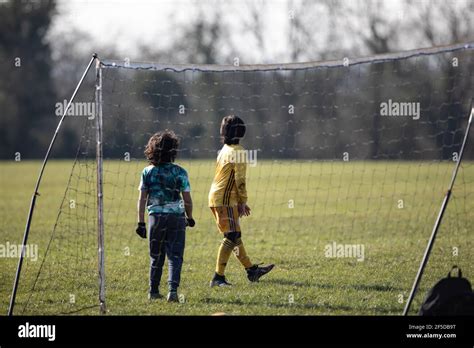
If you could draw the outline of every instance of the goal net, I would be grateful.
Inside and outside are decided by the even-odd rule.
[[[52,162],[51,171],[66,185],[63,196],[48,200],[48,207],[56,216],[53,222],[38,215],[31,231],[29,244],[39,245],[38,261],[25,260],[16,302],[15,314],[98,314],[98,216],[103,217],[107,309],[110,314],[167,314],[166,309],[153,310],[146,302],[149,266],[148,243],[135,234],[137,197],[141,170],[147,165],[143,153],[148,138],[157,131],[171,129],[181,138],[177,161],[189,174],[194,204],[196,227],[188,230],[180,291],[188,307],[181,314],[209,314],[228,304],[227,311],[238,314],[243,305],[252,314],[261,314],[252,308],[253,303],[263,300],[273,314],[400,314],[449,183],[465,132],[473,95],[474,46],[470,44],[420,50],[382,56],[328,62],[275,65],[169,65],[102,60],[99,66],[100,94],[91,89],[83,93],[83,99],[97,106],[94,116],[74,121],[80,134],[76,157],[72,161]],[[215,255],[221,239],[207,205],[207,197],[214,173],[216,156],[221,146],[219,134],[220,119],[229,114],[239,115],[247,123],[247,133],[241,144],[248,150],[247,183],[252,215],[242,221],[243,237],[253,261],[275,262],[278,268],[266,280],[271,291],[264,300],[249,289],[235,292],[228,302],[209,291],[208,282],[214,271]],[[474,151],[472,142],[467,146],[449,206],[413,308],[417,308],[426,290],[456,263],[468,274],[473,274]],[[100,115],[102,119],[103,143],[103,168],[97,167],[97,119]],[[97,172],[103,175],[103,212],[97,213]],[[236,262],[228,269],[237,284],[246,282]],[[332,296],[340,290],[350,294],[351,301],[343,304]],[[101,100],[88,100],[87,95],[101,95]]]

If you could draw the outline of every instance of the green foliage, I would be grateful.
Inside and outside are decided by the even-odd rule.
[[[51,76],[52,63],[50,45],[46,38],[55,10],[55,1],[15,1],[1,2],[0,7],[0,80],[0,107],[2,114],[0,121],[0,158],[13,158],[15,151],[33,157],[40,156],[46,151],[46,147],[57,121],[54,112],[54,107],[56,99]]]

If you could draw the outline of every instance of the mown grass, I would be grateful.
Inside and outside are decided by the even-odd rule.
[[[187,231],[186,250],[180,292],[184,303],[170,305],[164,301],[149,302],[147,298],[148,266],[147,242],[135,236],[137,185],[144,162],[105,161],[105,203],[107,306],[109,315],[208,315],[220,312],[232,315],[400,315],[414,278],[451,175],[453,162],[348,162],[260,161],[256,167],[248,169],[249,202],[253,215],[242,220],[243,240],[253,262],[276,263],[276,269],[258,283],[249,283],[236,259],[230,261],[226,275],[235,286],[230,289],[210,289],[208,283],[214,271],[215,256],[220,240],[207,205],[207,195],[214,169],[214,161],[182,161],[190,176],[195,207],[196,227]],[[16,309],[16,314],[97,314],[97,263],[94,164],[87,162],[78,163],[71,172],[72,161],[51,161],[48,165],[38,199],[29,242],[39,246],[39,260],[34,262],[27,258],[21,280]],[[473,278],[473,253],[474,165],[466,162],[463,166],[413,308],[418,308],[425,292],[455,264],[460,265],[467,276]],[[20,243],[30,200],[40,163],[36,161],[1,162],[0,243]],[[2,314],[6,314],[17,258],[0,258],[0,301]],[[364,246],[364,261],[353,258],[327,258],[324,246],[333,242],[344,244],[360,244]],[[161,292],[166,293],[166,269]],[[53,229],[59,211],[58,226]]]

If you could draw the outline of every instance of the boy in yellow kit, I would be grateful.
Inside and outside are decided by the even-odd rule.
[[[260,266],[253,264],[248,257],[241,238],[241,231],[239,221],[240,216],[250,216],[250,209],[247,203],[246,178],[246,161],[245,150],[239,143],[246,130],[245,123],[237,116],[231,115],[223,118],[220,130],[221,137],[224,144],[218,155],[215,176],[209,194],[209,205],[216,222],[218,229],[224,236],[223,240],[218,252],[215,274],[210,283],[210,287],[219,286],[217,287],[232,286],[226,280],[224,272],[232,251],[246,270],[248,279],[252,282],[258,281],[260,277],[271,271],[275,265]]]

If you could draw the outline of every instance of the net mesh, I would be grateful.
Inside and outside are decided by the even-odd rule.
[[[189,172],[197,225],[188,238],[184,270],[184,289],[204,288],[213,271],[215,253],[220,240],[207,205],[207,197],[214,173],[216,153],[220,148],[219,126],[223,116],[236,113],[246,121],[247,132],[242,144],[254,156],[247,169],[249,204],[252,208],[252,217],[241,222],[247,245],[265,245],[254,258],[274,261],[289,278],[280,279],[282,288],[276,297],[286,298],[289,290],[282,285],[297,286],[304,280],[320,291],[331,291],[331,286],[375,291],[370,298],[362,299],[353,308],[332,302],[330,294],[322,300],[308,295],[301,307],[290,306],[282,313],[297,313],[302,307],[313,313],[400,314],[404,303],[396,298],[407,295],[450,179],[466,128],[472,94],[474,61],[472,47],[361,62],[347,65],[319,64],[302,68],[202,68],[194,66],[176,69],[158,65],[103,62],[104,204],[107,292],[108,309],[112,313],[142,313],[123,305],[123,300],[143,297],[147,290],[148,259],[147,244],[135,235],[137,190],[142,169],[147,165],[143,153],[148,138],[158,130],[173,129],[181,138],[177,162]],[[53,230],[32,235],[32,242],[40,245],[40,262],[26,261],[17,302],[21,314],[97,313],[97,230],[95,140],[95,120],[85,119],[83,133]],[[474,146],[467,146],[457,181],[420,291],[425,290],[455,263],[472,272],[472,226],[474,166]],[[365,255],[337,254],[340,245],[364,247]],[[371,282],[357,282],[358,272],[378,275]],[[305,276],[290,277],[293,268],[299,268]],[[270,301],[277,314],[282,311],[276,299]],[[380,305],[390,297],[389,305]]]

